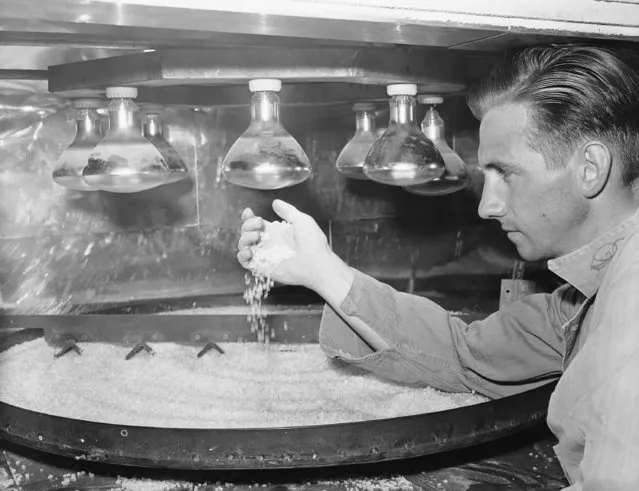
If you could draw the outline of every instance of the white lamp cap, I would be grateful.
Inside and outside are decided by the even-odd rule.
[[[277,79],[254,79],[249,81],[249,89],[251,92],[264,91],[271,91],[278,92],[281,90],[282,84],[281,80]]]
[[[373,111],[376,109],[376,105],[374,103],[366,102],[360,102],[353,104],[353,111]]]
[[[84,98],[82,99],[77,99],[73,101],[73,107],[77,109],[97,109],[102,107],[102,100],[95,98]]]
[[[441,104],[444,102],[444,98],[442,96],[438,96],[425,94],[423,95],[419,95],[418,98],[418,102],[421,104]]]
[[[110,99],[117,98],[130,98],[132,99],[137,97],[138,93],[138,89],[135,87],[106,87],[106,97]]]
[[[389,96],[400,95],[408,95],[415,96],[417,93],[417,86],[414,84],[392,84],[387,86],[387,93]]]

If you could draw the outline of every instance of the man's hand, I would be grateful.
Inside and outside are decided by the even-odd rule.
[[[326,237],[312,217],[301,212],[291,205],[280,200],[274,200],[272,209],[292,227],[273,227],[260,217],[256,217],[250,208],[245,209],[242,215],[243,222],[241,236],[238,243],[239,250],[237,257],[241,265],[249,270],[253,254],[251,247],[259,243],[263,234],[266,230],[275,236],[268,239],[279,247],[285,247],[293,252],[291,256],[280,263],[271,275],[272,280],[287,284],[304,286],[315,291],[330,305],[373,350],[383,350],[389,348],[389,344],[360,319],[349,315],[342,311],[341,306],[348,294],[354,281],[354,271],[337,256],[330,248]]]
[[[292,251],[292,256],[282,261],[271,275],[272,279],[281,283],[292,285],[300,285],[315,290],[321,289],[321,282],[326,281],[326,277],[322,273],[327,272],[337,259],[331,250],[325,235],[312,217],[298,210],[290,204],[280,200],[275,200],[272,206],[277,215],[293,226],[289,227],[271,227],[270,223],[259,217],[255,216],[251,209],[247,208],[242,214],[243,221],[240,238],[238,244],[239,251],[237,255],[238,260],[243,267],[249,269],[253,253],[251,247],[259,243],[267,229],[270,236],[269,241],[279,247],[286,247]]]

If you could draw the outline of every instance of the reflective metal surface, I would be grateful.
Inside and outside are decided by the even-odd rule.
[[[336,18],[328,19],[282,15],[264,15],[262,9],[250,12],[179,8],[98,1],[86,2],[82,0],[51,0],[45,3],[36,1],[4,0],[0,6],[0,19],[13,22],[21,20],[39,21],[42,27],[32,31],[34,40],[40,38],[45,26],[54,31],[66,35],[68,40],[72,40],[75,32],[86,35],[88,26],[98,25],[102,36],[118,33],[121,41],[134,36],[140,40],[139,28],[163,30],[166,38],[163,44],[181,45],[190,37],[194,47],[196,38],[193,33],[220,33],[246,36],[280,36],[302,39],[323,39],[347,43],[356,42],[448,47],[497,34],[501,31],[469,27],[460,30],[457,26],[428,25],[406,22],[399,23]],[[167,35],[166,29],[171,29],[174,35]]]
[[[48,118],[70,105],[69,102],[46,91],[46,82],[39,80],[20,80],[11,79],[7,80],[0,80],[0,137],[5,147],[14,141],[33,141],[35,137],[31,132],[34,125],[36,129]],[[4,155],[0,146],[0,155],[6,158],[10,155]],[[6,140],[10,136],[14,139],[10,142]],[[13,151],[13,156],[18,157],[17,152]],[[6,169],[6,159],[3,163]]]
[[[354,2],[347,0],[325,0],[310,2],[290,0],[269,4],[248,0],[236,5],[192,0],[186,3],[166,0],[135,0],[131,2],[96,0],[89,2],[82,0],[4,0],[0,4],[0,50],[0,69],[46,69],[49,65],[118,55],[126,51],[140,51],[146,49],[244,47],[322,47],[403,46],[444,48],[468,55],[479,52],[499,52],[511,48],[550,42],[560,43],[585,38],[639,41],[639,29],[633,20],[638,8],[629,4],[615,5],[608,2],[600,6],[591,1],[584,7],[570,9],[563,3],[561,8],[544,10],[538,3],[512,2],[508,5],[496,2],[458,2],[454,10],[444,1],[422,3]],[[47,56],[42,56],[42,46],[46,47]]]
[[[45,70],[17,69],[0,69],[0,80],[48,80],[48,72]]]
[[[239,4],[222,4],[193,0],[189,2],[137,0],[137,4],[118,1],[50,0],[46,3],[35,0],[4,0],[0,6],[0,20],[3,29],[23,42],[40,43],[63,39],[67,42],[90,43],[90,29],[96,27],[96,38],[93,45],[136,43],[142,47],[168,46],[183,46],[190,41],[192,46],[206,46],[207,37],[222,34],[237,35],[226,45],[246,45],[242,36],[287,37],[302,40],[329,40],[333,42],[395,44],[444,47],[469,46],[473,41],[485,39],[504,33],[543,34],[560,42],[563,36],[573,35],[603,38],[611,36],[639,40],[636,23],[637,6],[611,4],[603,6],[589,0],[585,6],[571,0],[554,9],[543,7],[549,2],[512,2],[505,4],[499,0],[484,2],[457,2],[455,10],[443,0],[427,2],[356,2],[327,0],[312,2],[272,2],[246,1]],[[27,20],[28,27],[19,24]],[[25,30],[30,35],[20,36]]]
[[[0,28],[0,69],[45,70],[48,66],[89,60],[112,56],[141,52],[143,49],[109,49],[98,47],[79,47],[55,44],[44,46],[24,46],[7,45],[7,40],[4,33]]]

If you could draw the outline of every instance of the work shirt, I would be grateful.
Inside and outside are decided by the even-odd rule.
[[[551,294],[534,294],[509,304],[483,320],[466,323],[428,299],[400,292],[357,271],[350,291],[340,307],[345,314],[361,319],[386,341],[390,348],[374,352],[329,305],[324,308],[320,331],[320,343],[328,354],[376,373],[382,377],[410,384],[421,384],[452,392],[476,391],[493,398],[507,396],[538,387],[560,377],[550,400],[547,423],[558,439],[555,452],[571,485],[564,491],[639,491],[639,254],[639,213],[577,251],[548,262],[548,267],[567,282]]]

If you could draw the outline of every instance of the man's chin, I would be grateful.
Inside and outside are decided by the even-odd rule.
[[[544,255],[531,246],[527,241],[523,240],[524,238],[522,234],[518,232],[510,234],[508,234],[508,237],[512,243],[516,246],[519,256],[525,261],[537,261],[545,259]]]
[[[525,261],[530,262],[538,261],[544,259],[543,255],[523,252],[518,248],[518,252],[520,257]]]
[[[524,261],[531,262],[545,260],[549,258],[547,256],[537,251],[532,248],[520,244],[516,244],[517,250],[519,255]]]

